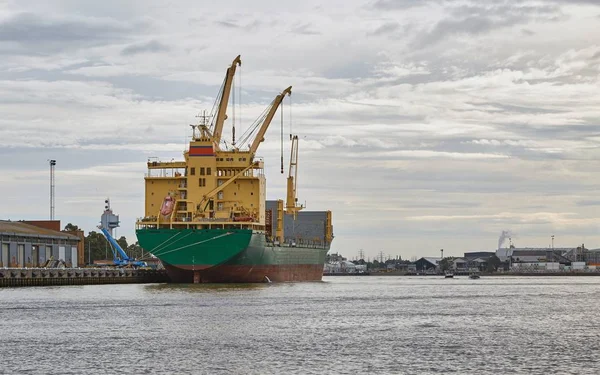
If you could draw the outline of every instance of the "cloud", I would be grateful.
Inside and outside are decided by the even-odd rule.
[[[434,44],[442,40],[453,36],[470,35],[479,35],[484,34],[496,29],[527,23],[533,20],[542,21],[557,21],[562,15],[559,8],[555,6],[545,5],[514,5],[510,3],[503,3],[499,4],[495,3],[487,4],[485,2],[480,5],[461,5],[450,8],[452,16],[441,20],[431,29],[427,32],[415,39],[413,46],[418,47]]]
[[[186,2],[163,4],[104,2],[74,6],[72,2],[38,3],[35,8],[21,2],[6,3],[0,14],[0,157],[11,162],[0,166],[1,194],[13,197],[26,196],[31,205],[25,209],[18,198],[3,205],[3,216],[16,219],[45,215],[48,194],[40,194],[38,186],[47,184],[47,158],[58,159],[57,212],[64,221],[78,220],[87,229],[95,227],[105,196],[110,196],[123,222],[122,233],[132,238],[134,218],[143,214],[143,179],[147,157],[180,160],[197,113],[211,109],[226,70],[234,57],[241,53],[243,62],[236,76],[236,134],[242,134],[281,90],[292,84],[294,93],[283,105],[284,159],[289,157],[288,132],[300,134],[299,199],[307,201],[310,209],[332,209],[336,234],[333,250],[351,253],[359,244],[369,253],[380,249],[405,256],[418,255],[443,246],[450,254],[459,254],[464,248],[494,249],[498,233],[507,228],[521,233],[520,244],[540,245],[552,232],[566,244],[600,243],[597,218],[597,161],[600,157],[599,56],[597,17],[589,1],[384,1],[329,3],[295,2],[280,6],[275,13],[267,3],[234,1],[230,5]],[[268,199],[285,197],[286,179],[280,172],[282,122],[278,112],[258,152],[265,161]],[[230,141],[234,103],[228,106],[224,137]],[[211,14],[209,21],[197,15]]]
[[[51,14],[43,16],[33,13],[19,13],[0,21],[0,41],[17,43],[23,46],[37,46],[45,49],[70,48],[110,41],[123,38],[133,30],[144,27],[144,23],[134,22],[129,24],[120,22],[107,18],[72,16],[56,16]]]
[[[372,5],[373,8],[377,10],[401,10],[421,6],[425,3],[427,3],[427,1],[422,2],[410,0],[376,0]]]
[[[291,32],[294,33],[304,35],[321,35],[322,33],[314,29],[312,24],[310,23],[301,23],[291,29]]]
[[[164,52],[169,51],[169,47],[155,40],[152,40],[145,43],[141,43],[133,44],[128,46],[122,50],[121,54],[126,56],[131,55],[142,53],[151,53]]]
[[[370,35],[376,35],[374,36],[393,33],[399,30],[400,26],[401,25],[397,22],[387,22],[379,26],[373,31],[368,34]]]
[[[232,21],[225,20],[221,20],[216,22],[217,24],[226,28],[239,28],[242,26],[239,26],[236,22]]]
[[[535,35],[535,32],[532,31],[528,29],[522,29],[521,31],[523,35],[527,36],[531,36]]]

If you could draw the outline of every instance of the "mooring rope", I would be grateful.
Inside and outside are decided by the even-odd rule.
[[[175,234],[167,239],[150,251],[151,253],[155,251],[165,244],[171,240],[175,237],[181,234],[182,232],[180,231]]]
[[[235,232],[228,232],[221,235],[220,235],[204,240],[194,243],[187,245],[158,254],[154,254],[157,256],[162,256],[169,253],[193,246],[203,243],[207,242],[223,237],[233,234]]]

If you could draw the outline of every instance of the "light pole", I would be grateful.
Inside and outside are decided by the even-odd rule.
[[[554,237],[556,236],[552,235],[551,237],[552,243],[552,250],[554,250]]]

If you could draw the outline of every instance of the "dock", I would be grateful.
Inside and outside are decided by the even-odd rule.
[[[71,285],[121,284],[158,283],[164,283],[169,281],[166,270],[140,269],[110,268],[0,268],[0,287],[48,286]]]

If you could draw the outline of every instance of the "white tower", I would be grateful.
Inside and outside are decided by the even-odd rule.
[[[105,198],[105,210],[101,217],[101,223],[102,227],[106,228],[112,237],[113,235],[113,229],[119,227],[119,216],[114,214],[110,206],[110,202],[109,198]]]
[[[49,160],[50,170],[50,220],[54,220],[55,210],[55,170],[56,160]]]

